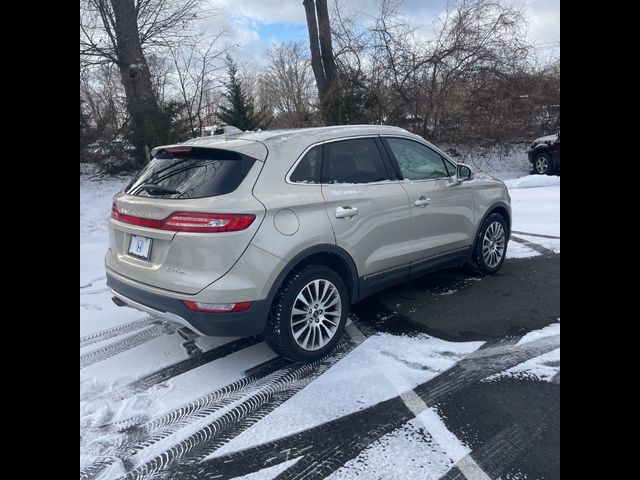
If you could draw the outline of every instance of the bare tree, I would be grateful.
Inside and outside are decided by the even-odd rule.
[[[169,48],[171,60],[174,68],[173,83],[174,88],[178,91],[185,108],[190,129],[192,135],[201,136],[206,122],[212,121],[211,112],[216,110],[211,105],[213,99],[212,92],[216,88],[215,81],[219,71],[225,70],[224,57],[228,52],[229,48],[215,49],[221,37],[225,34],[224,30],[214,36],[206,39],[200,36],[192,38],[184,45]],[[219,100],[220,96],[215,97]]]
[[[488,112],[488,103],[497,98],[489,93],[500,79],[514,75],[523,68],[528,52],[525,40],[526,22],[521,11],[495,0],[463,0],[450,2],[444,15],[435,22],[433,35],[426,38],[397,13],[399,4],[396,0],[383,0],[380,16],[376,19],[372,28],[372,63],[387,79],[384,86],[387,118],[432,139],[471,129],[471,119],[478,120],[476,113],[483,109]],[[491,121],[490,115],[484,118]]]
[[[313,79],[308,55],[304,46],[301,42],[289,42],[282,44],[274,44],[268,52],[269,65],[260,80],[264,88],[263,94],[269,99],[267,101],[273,112],[274,117],[274,124],[289,127],[302,127],[311,125],[314,98],[313,89]]]
[[[188,22],[197,16],[199,0],[83,0],[81,4],[81,37],[80,46],[82,62],[86,65],[111,63],[117,65],[127,101],[127,108],[131,117],[133,143],[136,149],[136,158],[139,165],[146,162],[148,149],[160,143],[166,138],[168,121],[161,108],[154,90],[149,67],[144,50],[152,46],[168,46],[184,36]]]

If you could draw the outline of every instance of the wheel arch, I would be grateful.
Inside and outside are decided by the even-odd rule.
[[[504,202],[500,201],[491,205],[487,210],[479,222],[474,235],[474,240],[473,247],[471,250],[471,256],[475,251],[478,240],[478,235],[485,221],[491,214],[495,213],[499,213],[504,217],[507,224],[507,232],[506,230],[507,241],[509,240],[511,231],[511,220],[510,207]]]
[[[326,265],[333,269],[343,280],[349,294],[350,303],[354,303],[359,298],[359,288],[357,268],[352,258],[344,249],[332,244],[320,244],[306,249],[294,256],[277,276],[269,291],[267,299],[269,305],[271,305],[279,289],[286,279],[294,272],[307,265],[313,264]]]

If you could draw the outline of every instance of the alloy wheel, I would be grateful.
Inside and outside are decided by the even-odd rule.
[[[544,174],[547,172],[549,164],[547,158],[543,156],[540,156],[536,161],[536,169],[539,174]]]
[[[324,279],[317,279],[310,282],[302,288],[294,301],[290,321],[291,330],[294,339],[298,346],[307,351],[312,351],[320,349],[330,342],[338,328],[342,311],[342,307],[340,293],[334,284]]]
[[[505,251],[505,231],[501,223],[496,221],[490,224],[485,233],[483,238],[482,251],[483,259],[489,268],[495,268],[500,263]]]

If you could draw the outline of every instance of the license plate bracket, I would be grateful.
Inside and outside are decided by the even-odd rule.
[[[129,255],[148,261],[150,260],[152,247],[153,239],[146,237],[135,235],[131,235],[131,237],[128,251]]]

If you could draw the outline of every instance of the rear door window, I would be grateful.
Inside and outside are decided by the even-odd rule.
[[[370,138],[360,138],[328,143],[324,144],[325,158],[323,170],[323,183],[333,183],[356,184],[377,182],[391,179],[389,175],[374,139]]]
[[[246,176],[254,163],[255,159],[236,152],[218,149],[191,147],[183,150],[170,152],[162,149],[125,189],[125,193],[135,196],[180,199],[212,197],[233,192]]]

